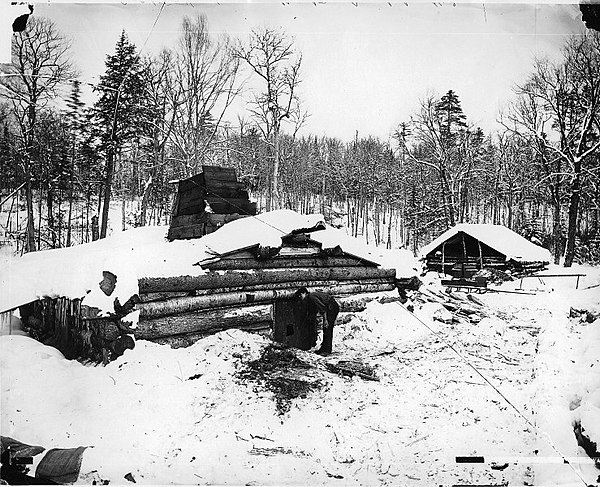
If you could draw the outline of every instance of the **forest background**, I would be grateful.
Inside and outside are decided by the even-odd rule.
[[[25,251],[71,246],[108,235],[110,207],[121,206],[121,227],[168,224],[176,180],[197,174],[203,165],[233,166],[262,211],[286,207],[302,212],[321,212],[331,224],[347,226],[351,233],[377,245],[418,249],[451,225],[461,222],[502,224],[552,250],[555,260],[569,266],[575,261],[600,261],[600,34],[581,25],[581,31],[567,37],[553,56],[532,56],[528,75],[514,80],[512,99],[500,109],[495,121],[498,128],[484,130],[463,111],[460,94],[452,90],[452,79],[446,79],[447,90],[439,94],[425,85],[411,115],[398,120],[387,138],[356,132],[350,140],[311,133],[307,128],[314,111],[336,111],[336,106],[309,106],[303,96],[304,54],[293,36],[280,26],[257,25],[244,37],[211,32],[209,17],[196,9],[193,15],[182,15],[175,42],[151,53],[145,41],[138,47],[124,29],[114,40],[114,48],[106,54],[103,73],[93,82],[81,75],[72,54],[73,42],[49,16],[31,15],[23,32],[13,34],[12,63],[0,67],[0,193],[3,241]],[[166,4],[156,8],[155,26]],[[371,79],[373,90],[386,80]]]

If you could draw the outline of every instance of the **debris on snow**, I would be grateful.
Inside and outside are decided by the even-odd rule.
[[[310,378],[306,371],[313,366],[298,357],[295,349],[278,344],[269,344],[263,350],[259,358],[245,364],[243,368],[236,373],[241,380],[256,382],[272,392],[276,402],[278,414],[283,415],[289,411],[293,400],[297,398],[306,398],[311,391],[321,388],[324,384],[318,379]]]

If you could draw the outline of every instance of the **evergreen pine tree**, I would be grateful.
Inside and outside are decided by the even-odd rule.
[[[122,31],[113,55],[108,55],[105,62],[106,68],[105,74],[100,79],[100,84],[94,89],[101,94],[94,106],[95,119],[100,133],[101,149],[104,153],[106,158],[104,185],[104,196],[100,234],[101,239],[106,236],[112,183],[115,167],[115,155],[122,146],[135,138],[144,112],[143,105],[143,68],[134,44],[129,41],[125,31]]]
[[[440,127],[442,135],[449,141],[453,139],[455,134],[461,130],[467,127],[466,121],[466,117],[463,112],[459,98],[453,90],[449,90],[440,100],[436,105],[436,111],[439,118]]]

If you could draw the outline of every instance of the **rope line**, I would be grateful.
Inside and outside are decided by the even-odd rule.
[[[548,434],[533,423],[509,399],[482,373],[450,343],[446,340],[442,334],[435,330],[413,313],[411,313],[415,318],[431,332],[435,335],[444,343],[465,363],[479,376],[527,423],[531,428],[542,436],[550,446],[573,471],[582,483],[587,487],[588,483],[561,452],[551,439]],[[206,192],[226,202],[236,209],[244,211],[244,209],[231,202],[225,198],[219,195],[209,191],[203,188]],[[284,231],[262,220],[255,215],[250,215],[265,224],[283,233]],[[410,312],[402,303],[395,302],[400,306],[407,311]],[[199,184],[192,180],[197,187],[203,187]]]
[[[514,409],[520,417],[524,419],[526,423],[544,438],[549,445],[562,459],[564,463],[568,464],[578,478],[586,487],[589,485],[581,475],[560,451],[548,434],[533,423],[485,376],[466,358],[450,343],[446,340],[442,334],[435,330],[413,313],[408,310],[402,303],[396,302],[396,303],[411,314],[415,319],[423,325],[441,340],[445,344],[464,362],[479,376],[509,405]]]

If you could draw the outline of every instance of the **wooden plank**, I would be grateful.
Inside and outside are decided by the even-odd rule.
[[[204,174],[208,174],[212,176],[222,174],[235,174],[235,168],[228,166],[203,165],[202,166],[202,171]]]
[[[204,202],[207,196],[206,192],[202,190],[194,191],[185,192],[180,194],[180,205],[187,206],[199,205]]]
[[[211,195],[229,196],[234,197],[245,191],[245,187],[243,183],[239,182],[217,181],[211,181],[206,187],[207,194]]]
[[[322,250],[320,246],[299,246],[295,247],[289,246],[283,246],[280,250],[278,255],[282,257],[295,256],[308,256],[321,254]]]
[[[218,184],[210,185],[206,188],[206,192],[207,196],[219,197],[224,198],[235,198],[247,200],[249,201],[249,195],[247,191],[241,186],[241,183],[237,183],[235,184]]]
[[[199,224],[204,223],[208,220],[206,212],[190,215],[179,215],[172,218],[171,224],[171,228],[189,225],[194,224]]]
[[[250,201],[246,198],[225,198],[218,195],[212,195],[208,194],[206,200],[214,210],[214,205],[222,204],[223,205],[228,205],[245,209],[250,206]],[[234,211],[230,212],[234,214]]]
[[[206,224],[195,224],[197,225],[192,225],[170,228],[167,237],[170,240],[179,239],[183,239],[198,238],[203,236],[207,233],[209,233],[207,230]]]
[[[187,192],[196,190],[197,189],[201,190],[204,186],[204,178],[202,174],[199,174],[187,179],[181,180],[178,183],[178,193],[182,194]]]
[[[198,205],[188,206],[182,205],[180,204],[177,215],[190,215],[202,213],[206,210],[206,205],[204,201],[202,203]]]
[[[278,299],[288,299],[294,296],[296,289],[282,289],[280,290],[269,290],[250,292],[235,292],[193,297],[175,298],[164,302],[141,303],[137,305],[141,318],[147,318],[174,315],[204,309],[233,306],[251,306],[264,303],[271,303]],[[335,295],[390,291],[396,287],[393,283],[387,284],[373,284],[369,285],[351,284],[345,284],[330,286],[308,287],[309,291],[320,290]]]
[[[138,280],[139,289],[140,293],[171,291],[193,291],[199,289],[204,289],[246,286],[270,283],[323,280],[321,281],[339,280],[390,278],[395,278],[395,269],[388,269],[368,267],[357,267],[339,268],[306,268],[267,270],[259,270],[248,272],[227,271],[223,273],[208,273],[196,276],[156,277],[146,277]]]
[[[212,211],[219,214],[232,214],[234,213],[250,215],[255,213],[255,207],[246,200],[236,199],[231,199],[224,201],[219,198],[208,197],[207,201]]]
[[[458,287],[481,288],[487,288],[487,280],[473,279],[453,279],[451,280],[442,280],[441,282],[442,286],[453,287],[460,288]]]

